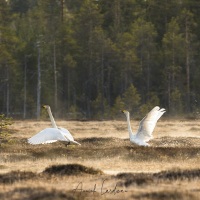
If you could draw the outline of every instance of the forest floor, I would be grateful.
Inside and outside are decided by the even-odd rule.
[[[57,120],[57,125],[68,129],[81,146],[75,145],[67,145],[63,142],[59,142],[43,145],[31,145],[27,143],[27,139],[43,129],[51,126],[49,121],[15,121],[10,128],[10,135],[6,138],[0,138],[0,199],[19,200],[48,200],[105,199],[134,199],[138,200],[179,199],[183,200],[190,199],[199,199],[200,195],[200,120],[194,120],[187,121],[183,120],[159,120],[153,134],[155,138],[149,142],[150,147],[142,147],[131,144],[128,138],[128,134],[126,121],[65,121]],[[137,131],[139,121],[131,121],[133,131]]]

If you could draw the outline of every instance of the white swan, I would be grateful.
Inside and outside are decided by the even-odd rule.
[[[28,143],[35,145],[35,144],[39,144],[52,143],[58,141],[65,141],[69,143],[69,144],[71,143],[80,145],[80,143],[76,142],[73,137],[68,130],[64,129],[65,128],[57,127],[57,126],[53,117],[50,106],[46,105],[42,106],[46,109],[49,115],[53,128],[47,128],[43,130],[35,135],[28,139]]]
[[[127,119],[129,136],[132,143],[135,143],[141,146],[149,146],[148,141],[153,138],[152,134],[158,120],[166,111],[164,108],[160,109],[160,107],[156,106],[140,121],[139,127],[136,134],[133,134],[130,123],[130,115],[128,111],[126,110],[121,111],[126,115]]]

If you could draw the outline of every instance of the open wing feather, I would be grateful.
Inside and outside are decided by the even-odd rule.
[[[58,128],[66,138],[70,141],[74,141],[74,139],[70,132],[66,129],[61,127]]]
[[[143,140],[143,141],[147,141],[152,138],[152,134],[158,120],[166,111],[162,108],[161,110],[158,106],[156,106],[142,119],[139,125],[139,128],[137,132],[137,138]]]
[[[71,141],[69,142],[71,143],[81,145],[80,143],[76,142],[71,134],[67,129],[60,127],[59,126],[59,131],[60,129],[62,133],[66,139],[67,140]]]

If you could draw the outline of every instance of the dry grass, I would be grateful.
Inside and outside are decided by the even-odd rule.
[[[39,122],[33,121],[16,121],[12,126],[12,130],[9,138],[0,140],[0,199],[13,199],[17,200],[34,199],[135,199],[156,199],[197,199],[200,195],[200,170],[199,166],[200,162],[200,121],[184,121],[176,120],[174,121],[159,121],[154,132],[154,138],[150,143],[151,147],[140,147],[130,143],[128,139],[127,127],[125,121],[58,121],[58,125],[67,128],[73,135],[75,139],[83,145],[79,146],[68,146],[64,143],[59,142],[46,145],[38,145],[34,146],[27,144],[27,139],[41,130],[50,126],[50,122],[44,121]],[[133,130],[137,130],[138,122],[134,121],[132,123]]]

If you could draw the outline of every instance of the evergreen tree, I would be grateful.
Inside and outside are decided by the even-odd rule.
[[[138,109],[139,104],[140,106],[140,102],[141,98],[139,93],[138,92],[136,86],[135,88],[133,84],[131,84],[123,94],[123,100],[126,106],[126,109],[130,111],[128,112],[136,112]]]
[[[194,31],[197,25],[196,24],[194,20],[194,16],[193,15],[189,10],[183,9],[178,17],[178,20],[180,25],[180,29],[183,34],[184,40],[184,51],[185,51],[183,56],[185,61],[184,62],[185,73],[186,85],[186,90],[185,88],[186,94],[186,111],[189,112],[191,111],[190,99],[191,93],[191,69],[194,65],[194,57],[196,45],[195,46],[196,41],[197,43],[196,36],[194,33]],[[195,68],[192,69],[195,70]]]
[[[118,96],[115,100],[115,102],[112,108],[112,112],[111,113],[113,117],[117,117],[121,115],[121,112],[120,111],[124,110],[126,106],[122,98],[120,97],[122,96]]]
[[[171,108],[171,94],[174,89],[178,87],[179,89],[182,85],[182,81],[181,83],[182,77],[182,72],[181,67],[183,62],[183,58],[182,56],[184,52],[183,44],[184,40],[182,33],[181,35],[179,24],[177,23],[177,19],[173,18],[171,22],[168,25],[167,31],[163,39],[163,47],[165,63],[165,68],[164,73],[165,79],[164,79],[166,86],[165,90],[167,91],[167,100],[169,111]]]
[[[1,88],[0,86],[1,94],[1,108],[4,113],[6,113],[7,116],[10,115],[11,110],[15,110],[16,109],[12,106],[14,101],[13,97],[14,97],[16,93],[15,86],[17,86],[17,77],[18,79],[17,69],[18,65],[15,56],[18,51],[18,39],[16,36],[15,32],[15,28],[12,23],[13,17],[8,2],[4,0],[0,0],[0,11],[1,9],[0,16],[0,44],[1,48],[0,55],[0,72],[1,70],[0,76]],[[14,75],[15,73],[15,79],[14,77],[13,79]]]
[[[138,62],[133,65],[137,65],[141,72],[140,77],[138,81],[139,85],[136,84],[136,86],[143,85],[143,87],[140,87],[140,91],[142,89],[141,93],[143,94],[147,94],[147,96],[152,89],[151,87],[152,85],[152,78],[155,74],[152,74],[153,70],[153,66],[154,68],[156,61],[155,63],[156,47],[156,40],[157,34],[153,24],[151,22],[147,22],[143,19],[142,18],[138,18],[132,25],[131,30],[133,44],[135,44],[135,50]],[[148,100],[148,95],[147,98]]]
[[[199,29],[199,15],[198,4],[189,0],[179,1],[165,1],[161,3],[157,0],[145,1],[129,0],[125,1],[121,0],[108,1],[104,0],[99,1],[87,0],[61,0],[57,1],[51,0],[0,0],[0,43],[1,47],[0,58],[0,113],[27,118],[40,117],[40,104],[50,104],[57,117],[70,117],[72,112],[77,116],[81,113],[88,118],[97,117],[102,119],[118,113],[117,107],[129,109],[131,113],[139,109],[141,113],[147,112],[156,104],[160,104],[167,108],[169,114],[189,114],[200,107],[199,82],[200,70],[198,66],[200,62],[198,49],[200,44]]]

